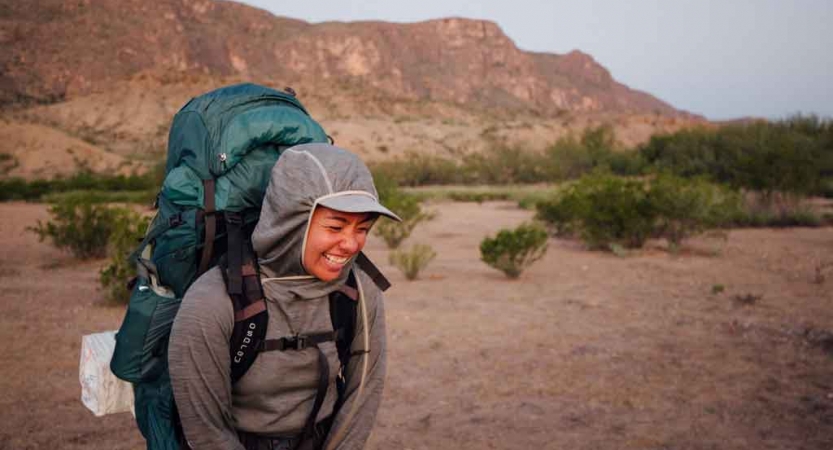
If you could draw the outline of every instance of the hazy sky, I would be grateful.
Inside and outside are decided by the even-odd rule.
[[[750,116],[778,118],[801,112],[833,117],[833,0],[572,0],[524,0],[502,1],[424,0],[402,2],[390,0],[304,0],[291,2],[274,0],[244,0],[249,4],[269,10],[275,14],[314,22],[375,20],[411,22],[452,16],[493,20],[521,49],[563,54],[576,48],[590,54],[611,72],[615,79],[631,87],[649,92],[676,107],[716,119]]]

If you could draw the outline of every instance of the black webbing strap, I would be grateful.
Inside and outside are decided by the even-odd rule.
[[[326,342],[334,342],[343,337],[344,330],[337,330],[333,332],[318,333],[307,335],[298,335],[276,339],[270,339],[264,340],[258,351],[272,351],[303,350],[312,347],[316,347],[320,344]]]
[[[385,291],[392,285],[381,272],[370,260],[363,252],[359,252],[355,259],[355,263],[370,277],[380,290]]]
[[[316,426],[317,417],[327,393],[329,384],[329,363],[323,351],[316,345],[315,347],[318,353],[319,377],[318,388],[312,410],[307,420],[302,439],[298,446],[299,450],[308,448],[312,448],[316,439]]]
[[[214,240],[216,236],[215,191],[215,182],[213,178],[211,179],[203,180],[204,194],[204,207],[205,229],[203,246],[203,250],[199,267],[198,274],[201,274],[208,270],[213,251]]]
[[[243,263],[244,239],[242,225],[243,224],[242,217],[239,213],[228,212],[225,214],[227,237],[227,290],[230,295],[243,295],[243,278],[242,269]]]

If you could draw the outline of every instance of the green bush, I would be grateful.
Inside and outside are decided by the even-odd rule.
[[[541,182],[547,180],[541,153],[526,150],[517,146],[510,146],[497,142],[481,152],[466,155],[458,171],[463,181],[469,184],[504,185],[522,183],[532,183]]]
[[[493,238],[487,237],[480,244],[481,258],[488,265],[501,271],[508,277],[513,279],[518,278],[523,271],[533,263],[543,257],[547,248],[547,233],[541,226],[534,223],[525,223],[512,230],[503,229]]]
[[[159,190],[133,191],[109,191],[87,190],[78,190],[65,192],[49,193],[42,196],[41,201],[47,202],[52,204],[69,202],[82,203],[127,203],[151,205],[155,199]]]
[[[129,254],[136,248],[146,232],[150,222],[150,218],[141,215],[133,211],[124,209],[119,212],[113,225],[107,247],[107,253],[109,257],[109,262],[100,272],[99,280],[108,300],[115,303],[127,303],[131,293],[126,287],[128,282],[135,274],[135,267],[128,259]]]
[[[757,191],[769,195],[779,192],[785,192],[805,195],[811,193],[822,194],[825,189],[823,180],[833,174],[833,122],[820,120],[814,117],[797,116],[783,121],[771,122],[759,121],[747,124],[729,125],[716,129],[698,128],[682,130],[672,134],[654,136],[638,150],[647,163],[660,170],[667,170],[684,177],[704,176],[714,181],[728,184],[733,187]]]
[[[450,159],[408,151],[404,156],[391,160],[375,163],[370,166],[375,179],[379,176],[385,176],[390,179],[396,180],[398,185],[405,186],[460,184],[464,183],[462,173],[458,164]]]
[[[375,175],[374,180],[381,203],[399,216],[403,221],[397,222],[390,220],[380,220],[374,226],[374,233],[382,238],[390,249],[398,248],[401,243],[410,236],[415,227],[420,223],[432,219],[434,215],[423,211],[420,201],[416,196],[403,192],[392,179],[384,175]]]
[[[82,171],[68,178],[56,178],[48,180],[43,179],[28,181],[18,178],[0,180],[0,201],[12,201],[17,200],[36,201],[48,194],[59,193],[71,191],[92,191],[107,192],[140,191],[145,192],[158,189],[161,184],[162,174],[158,168],[143,175],[132,175],[128,176],[120,175],[115,176],[98,174],[88,171]]]
[[[400,270],[408,280],[412,280],[416,279],[421,271],[435,258],[436,254],[432,248],[427,245],[418,244],[413,246],[408,250],[401,249],[391,251],[389,258],[389,262]]]
[[[616,142],[612,127],[604,125],[584,130],[580,137],[569,135],[558,140],[543,152],[525,149],[517,145],[509,145],[497,140],[481,152],[467,154],[458,160],[437,156],[426,155],[411,151],[401,157],[371,165],[375,174],[384,174],[399,181],[402,186],[412,186],[461,184],[470,185],[498,185],[543,183],[577,178],[596,169],[609,169],[618,174],[640,174],[644,169],[647,160],[636,151],[622,151]]]
[[[566,236],[579,235],[591,249],[610,249],[617,245],[626,248],[640,248],[649,237],[666,238],[671,248],[676,248],[685,239],[711,228],[720,227],[736,220],[741,209],[741,199],[739,194],[724,187],[699,179],[690,180],[669,174],[660,174],[652,180],[628,179],[608,174],[599,173],[587,176],[563,189],[550,199],[538,202],[536,206],[538,218],[553,226],[557,235]]]
[[[711,228],[716,228],[728,222],[740,210],[740,195],[703,179],[686,179],[669,174],[660,174],[651,182],[647,200],[656,218],[654,236],[666,239],[672,249],[678,247],[683,240]]]
[[[640,248],[651,235],[656,216],[648,198],[648,183],[642,180],[621,178],[610,174],[598,173],[586,176],[561,191],[551,200],[539,203],[537,217],[554,226],[559,234],[580,233],[582,239],[592,249],[609,249],[611,244],[618,244],[628,248]]]
[[[583,217],[586,215],[585,210],[590,207],[584,194],[584,190],[571,183],[547,198],[539,199],[535,201],[534,206],[537,212],[536,218],[554,227],[555,235],[561,237],[570,237],[575,235],[580,229]]]
[[[37,226],[26,228],[38,235],[41,241],[48,239],[58,248],[68,250],[76,257],[82,259],[98,258],[106,256],[107,245],[111,235],[117,223],[128,210],[121,208],[114,208],[106,205],[81,202],[67,202],[51,206],[49,211],[53,219],[45,223],[38,221]]]

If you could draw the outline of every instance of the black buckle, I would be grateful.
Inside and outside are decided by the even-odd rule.
[[[292,337],[288,337],[282,338],[282,350],[291,349],[300,351],[306,349],[308,344],[307,341],[309,337],[299,334]]]
[[[303,350],[308,347],[307,346],[307,337],[302,335],[296,335],[294,339],[295,343],[295,349],[301,351],[299,350]]]

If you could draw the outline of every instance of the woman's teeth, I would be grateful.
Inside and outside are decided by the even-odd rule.
[[[331,255],[325,254],[324,253],[324,258],[333,263],[341,265],[345,264],[348,260],[350,258],[346,257],[339,257]]]

